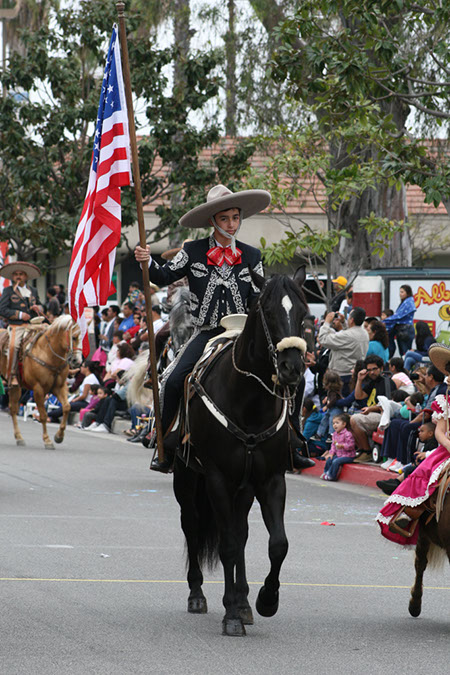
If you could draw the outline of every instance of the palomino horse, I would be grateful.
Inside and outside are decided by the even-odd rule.
[[[56,443],[62,443],[70,408],[68,400],[67,381],[69,366],[78,367],[82,361],[80,342],[80,328],[68,314],[57,318],[49,327],[37,332],[31,342],[30,347],[26,347],[22,359],[21,386],[33,391],[34,396],[43,430],[43,441],[47,449],[53,449],[54,446],[47,432],[47,417],[44,405],[45,396],[49,393],[54,393],[62,404],[63,415],[61,422],[54,439]],[[9,391],[9,408],[13,423],[15,437],[17,445],[26,445],[20,432],[17,420],[21,387],[11,387]],[[0,357],[0,371],[6,379],[8,356],[4,352]]]
[[[450,563],[450,497],[449,492],[443,491],[444,498],[442,510],[437,521],[435,516],[430,521],[430,516],[429,512],[425,512],[420,518],[418,539],[416,544],[415,555],[415,565],[416,577],[413,585],[411,589],[411,596],[409,604],[409,613],[414,617],[418,617],[421,612],[423,588],[423,576],[428,563],[436,566],[447,557]]]
[[[267,281],[252,272],[253,283],[261,289],[260,297],[250,312],[244,330],[230,348],[224,349],[200,379],[193,382],[194,395],[189,404],[186,432],[190,434],[189,456],[176,458],[174,469],[174,491],[181,510],[181,523],[187,544],[189,597],[187,610],[192,613],[206,613],[207,605],[202,589],[203,579],[202,566],[206,561],[212,568],[219,556],[223,566],[225,585],[223,600],[225,611],[222,626],[224,635],[245,636],[245,624],[253,623],[252,611],[248,601],[249,588],[245,569],[245,549],[248,533],[248,514],[255,497],[260,504],[263,518],[269,533],[270,570],[258,595],[255,608],[263,616],[272,616],[277,612],[279,599],[279,573],[289,547],[284,526],[284,514],[286,489],[285,474],[289,462],[288,415],[304,373],[305,342],[301,337],[303,320],[309,310],[301,287],[305,278],[303,267],[293,280],[279,274]]]

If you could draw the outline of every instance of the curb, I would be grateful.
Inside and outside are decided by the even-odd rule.
[[[364,486],[377,488],[376,481],[381,480],[385,480],[396,476],[397,474],[387,471],[378,465],[370,463],[366,464],[356,464],[351,463],[343,465],[339,479],[340,482],[346,482],[354,484],[358,484]],[[300,473],[301,475],[319,477],[322,475],[325,462],[315,458],[316,463],[314,467],[303,469]]]

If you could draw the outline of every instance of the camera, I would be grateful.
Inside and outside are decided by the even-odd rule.
[[[419,374],[417,373],[414,373],[410,374],[410,379],[414,381],[420,380],[419,379]]]

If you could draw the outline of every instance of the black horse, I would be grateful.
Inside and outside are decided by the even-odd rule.
[[[256,609],[262,616],[272,616],[278,610],[280,569],[289,548],[284,526],[285,474],[289,462],[288,425],[288,411],[294,400],[296,389],[303,377],[306,344],[301,337],[303,320],[309,310],[301,287],[305,278],[304,268],[300,269],[293,280],[285,276],[276,275],[267,281],[252,272],[252,282],[262,290],[259,299],[249,314],[245,328],[233,345],[218,357],[203,379],[189,405],[190,465],[177,456],[174,468],[174,491],[181,508],[181,523],[187,544],[189,597],[188,612],[206,613],[207,605],[202,589],[202,565],[208,562],[211,569],[221,557],[225,577],[223,635],[245,636],[244,624],[254,623],[249,602],[245,566],[245,549],[248,533],[248,514],[255,497],[260,503],[264,521],[269,533],[270,571],[258,595]],[[200,471],[191,468],[194,456],[201,467]]]

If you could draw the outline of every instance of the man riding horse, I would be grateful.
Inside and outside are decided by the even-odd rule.
[[[0,299],[0,316],[8,321],[9,346],[8,363],[8,386],[13,387],[19,386],[18,374],[19,362],[19,352],[23,337],[31,319],[40,315],[43,311],[36,289],[27,285],[28,281],[39,277],[41,273],[38,267],[34,264],[22,261],[17,261],[4,265],[0,270],[0,275],[12,281],[12,285],[4,289]]]
[[[183,392],[184,381],[200,357],[208,341],[225,331],[220,324],[222,318],[231,314],[246,314],[260,291],[252,282],[249,267],[258,274],[263,274],[260,250],[235,239],[244,219],[259,213],[270,205],[270,193],[263,190],[247,190],[234,193],[222,185],[216,185],[208,193],[206,202],[189,211],[179,220],[182,229],[207,228],[213,226],[213,232],[206,238],[185,242],[182,248],[174,258],[161,267],[151,257],[150,247],[136,247],[135,254],[137,262],[149,264],[149,279],[160,286],[165,286],[185,276],[188,280],[191,297],[191,310],[195,327],[194,334],[182,349],[175,360],[166,370],[162,380],[161,393],[162,419],[162,434],[166,436],[176,415]],[[173,450],[165,447],[165,460],[160,463],[156,457],[152,460],[151,469],[165,473],[171,470],[173,460]]]

